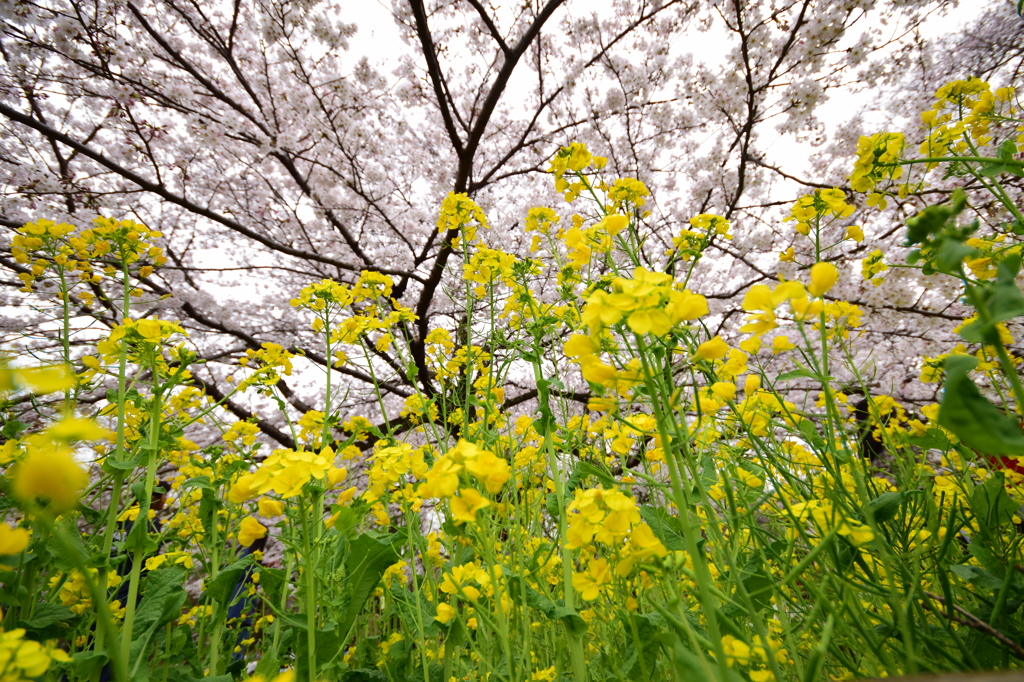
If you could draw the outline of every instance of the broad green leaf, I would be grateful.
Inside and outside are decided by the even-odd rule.
[[[948,568],[953,574],[965,581],[977,587],[993,592],[998,592],[1002,586],[1002,581],[991,573],[979,567],[967,565],[953,565]]]
[[[184,586],[186,571],[180,565],[156,570],[149,573],[140,591],[142,599],[138,608],[132,631],[132,641],[129,656],[129,670],[133,679],[140,679],[145,676],[144,669],[150,653],[150,643],[156,631],[166,623],[179,616],[187,597]]]
[[[221,570],[215,579],[208,584],[204,592],[204,597],[208,597],[225,606],[229,603],[241,578],[255,563],[251,554],[246,556]]]
[[[98,676],[100,670],[107,661],[108,657],[105,653],[89,650],[76,652],[71,658],[71,668],[80,679],[93,679],[94,675]]]
[[[584,635],[588,630],[588,626],[586,622],[578,613],[575,609],[565,606],[559,606],[551,613],[551,618],[555,620],[560,620],[573,635],[580,637]]]
[[[364,533],[350,543],[350,552],[346,560],[346,573],[349,592],[349,601],[347,609],[337,625],[338,642],[342,646],[348,639],[349,634],[359,614],[377,586],[385,570],[399,559],[398,554],[391,543],[382,541]]]
[[[940,272],[951,273],[956,273],[960,265],[965,259],[976,257],[981,253],[977,248],[969,246],[959,239],[951,236],[943,236],[938,243],[934,260],[935,264]]]
[[[577,461],[569,478],[566,485],[566,493],[573,491],[581,486],[588,476],[594,476],[606,488],[613,488],[617,487],[618,483],[607,471],[592,464],[581,460]]]
[[[960,329],[960,335],[969,342],[993,345],[999,341],[997,324],[1024,315],[1024,299],[1015,281],[1021,265],[1020,255],[1013,255],[999,262],[996,283],[977,287],[982,292],[983,304],[988,320],[984,322],[980,319]]]
[[[623,630],[623,637],[626,644],[627,657],[621,668],[623,676],[631,680],[641,680],[654,679],[658,656],[662,646],[661,637],[664,620],[657,614],[632,614],[621,611],[618,620]]]
[[[671,517],[666,509],[643,504],[640,508],[640,514],[650,527],[655,536],[671,551],[677,551],[686,549],[685,539],[678,529],[675,518]]]
[[[883,523],[895,517],[908,494],[905,492],[886,492],[871,500],[866,506],[866,510],[872,512],[877,523]]]
[[[938,418],[939,424],[953,433],[967,446],[985,455],[1024,455],[1024,435],[1015,420],[1005,414],[983,395],[968,374],[979,364],[976,357],[956,354],[945,359],[946,381],[944,387],[944,395]]]
[[[1004,473],[1000,472],[994,475],[983,484],[975,488],[971,498],[971,510],[983,533],[997,533],[1000,527],[1009,523],[1021,506],[1010,498],[1005,489]]]
[[[941,231],[948,221],[960,213],[966,205],[966,196],[962,189],[958,189],[954,192],[952,203],[948,205],[944,204],[933,205],[926,208],[906,221],[908,229],[907,244],[912,245],[926,242],[932,235]]]
[[[978,172],[983,176],[992,177],[1004,173],[1011,174],[1020,177],[1024,177],[1024,166],[1013,158],[1017,151],[1015,142],[1011,139],[1007,139],[999,148],[997,154],[997,160],[982,164]]]
[[[18,621],[17,627],[26,629],[31,635],[33,639],[43,640],[65,638],[79,618],[66,605],[45,603],[36,604],[32,618]]]

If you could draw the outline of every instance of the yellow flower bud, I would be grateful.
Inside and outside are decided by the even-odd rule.
[[[811,279],[811,283],[806,290],[814,296],[821,296],[829,290],[834,285],[838,278],[839,272],[835,265],[824,262],[820,262],[812,266],[810,273]]]

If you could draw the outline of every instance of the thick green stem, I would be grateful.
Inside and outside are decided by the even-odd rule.
[[[112,456],[117,463],[122,463],[125,459],[125,435],[127,388],[127,343],[122,339],[119,347],[117,420],[115,434],[115,449]],[[121,493],[126,474],[123,469],[118,468],[113,476],[111,498],[108,504],[107,519],[104,530],[102,556],[110,557],[113,545],[113,538],[118,519]],[[123,280],[122,295],[121,320],[122,325],[129,318],[130,302],[130,292],[128,268],[124,258],[122,258],[122,276]],[[106,586],[109,567],[105,563],[99,570],[99,584]],[[104,648],[104,631],[97,631],[95,650],[101,652]]]
[[[147,466],[143,493],[139,503],[139,511],[134,524],[142,526],[137,532],[135,545],[133,553],[132,564],[121,645],[122,662],[128,674],[130,649],[133,638],[132,634],[141,575],[142,563],[145,557],[149,528],[149,515],[155,479],[162,407],[157,364],[155,358],[151,365],[154,384],[149,424]]]

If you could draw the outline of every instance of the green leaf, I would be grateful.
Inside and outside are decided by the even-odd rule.
[[[1014,515],[1018,512],[1020,505],[1012,500],[1006,492],[1003,472],[998,472],[981,485],[976,487],[971,497],[971,510],[979,524],[982,533],[996,534],[1000,527],[1011,522]]]
[[[273,569],[262,567],[259,570],[259,582],[260,588],[268,600],[274,604],[280,604],[281,596],[281,591],[285,583],[285,575],[283,569]]]
[[[642,505],[639,510],[642,517],[647,523],[655,535],[664,545],[668,549],[672,551],[678,551],[686,549],[685,538],[679,530],[676,519],[670,515],[666,509],[649,505]]]
[[[798,378],[804,378],[819,379],[818,375],[809,369],[797,369],[782,373],[774,380],[777,382],[787,381]]]
[[[934,258],[934,262],[940,272],[949,273],[956,273],[960,265],[965,259],[976,257],[981,253],[977,248],[967,245],[957,237],[944,235],[938,243]]]
[[[18,436],[28,425],[15,419],[4,422],[2,430],[0,430],[0,435],[6,440],[11,440],[17,438]]]
[[[622,675],[631,680],[647,680],[660,678],[655,673],[659,653],[663,645],[660,637],[665,620],[657,614],[632,614],[621,612],[618,619],[623,630],[626,644],[627,657],[622,667]]]
[[[873,513],[876,523],[883,523],[895,517],[908,494],[905,492],[889,492],[883,493],[866,504],[866,511]]]
[[[548,493],[545,497],[545,507],[549,515],[554,520],[560,519],[561,511],[558,501],[558,497],[556,493]]]
[[[180,487],[182,490],[194,487],[202,489],[216,490],[212,485],[208,476],[203,475],[191,478],[182,483]]]
[[[825,443],[819,434],[815,425],[810,419],[803,419],[796,425],[804,439],[813,445],[819,450],[824,449]]]
[[[986,163],[981,165],[979,172],[982,176],[991,177],[1003,173],[1008,173],[1020,177],[1024,177],[1024,169],[1021,162],[1017,161],[1013,158],[1017,151],[1016,143],[1011,139],[1007,139],[999,147],[997,153],[997,161]]]
[[[89,650],[78,652],[71,657],[71,668],[80,679],[91,679],[98,674],[103,665],[107,662],[108,657],[105,653]]]
[[[227,607],[234,593],[239,581],[248,569],[254,565],[254,559],[252,555],[246,555],[241,559],[221,570],[216,577],[207,586],[203,595]]]
[[[103,470],[107,473],[113,474],[119,471],[131,471],[143,464],[144,459],[142,454],[140,454],[125,460],[119,461],[111,457],[105,458],[102,465]]]
[[[588,628],[587,624],[574,609],[562,605],[551,600],[529,585],[521,576],[513,575],[506,576],[509,597],[518,603],[526,605],[540,612],[552,620],[561,620],[574,635],[580,636],[586,632]]]
[[[342,678],[343,682],[387,682],[388,678],[382,671],[375,669],[358,669],[356,670],[350,670],[345,672]]]
[[[953,196],[953,201],[951,205],[939,204],[928,207],[906,221],[908,229],[907,241],[908,245],[924,243],[934,234],[940,232],[949,221],[961,212],[966,204],[966,198],[963,190],[957,189]]]
[[[939,424],[953,433],[968,447],[987,455],[1024,455],[1024,435],[1016,421],[999,410],[993,403],[983,396],[969,374],[979,363],[976,357],[957,354],[947,357],[944,364],[946,375],[943,398],[938,417]]]
[[[66,607],[60,604],[42,603],[36,605],[32,618],[18,621],[17,627],[26,629],[34,639],[44,640],[62,638],[67,636],[71,628],[75,625],[79,617]]]
[[[608,472],[588,462],[580,460],[575,465],[566,485],[566,493],[571,492],[580,487],[588,476],[594,476],[606,488],[616,488],[619,484]]]
[[[350,543],[350,549],[346,562],[346,573],[349,590],[349,601],[347,609],[337,625],[338,643],[342,646],[348,639],[348,635],[359,614],[377,586],[385,570],[400,558],[391,543],[382,541],[364,533]]]
[[[342,645],[335,630],[317,630],[315,638],[315,656],[318,672],[336,658],[343,655]],[[308,649],[308,637],[303,633],[296,638],[294,649],[295,653],[295,663],[299,679],[320,679],[319,676],[310,675],[308,669],[309,662]]]
[[[588,631],[588,626],[586,622],[578,613],[575,609],[565,606],[559,606],[552,612],[551,617],[554,620],[560,620],[573,635],[579,637],[583,636]]]
[[[149,573],[139,593],[144,596],[137,610],[132,632],[132,640],[129,656],[129,670],[133,679],[141,679],[149,656],[150,643],[155,632],[162,626],[178,616],[187,598],[187,594],[183,586],[185,581],[186,570],[179,566],[157,569]]]
[[[1002,586],[1002,580],[998,578],[991,573],[979,567],[967,565],[953,565],[948,568],[953,574],[965,581],[977,587],[993,592],[998,592]]]
[[[1015,281],[1021,266],[1021,259],[1019,255],[1013,255],[999,262],[996,283],[982,287],[977,287],[982,295],[983,305],[987,314],[982,316],[989,319],[984,322],[980,319],[960,329],[960,335],[969,342],[995,345],[999,340],[997,324],[1024,315],[1024,299]]]
[[[557,604],[529,585],[521,576],[510,575],[506,577],[508,588],[508,596],[520,604],[524,604],[539,611],[550,618],[556,609]]]
[[[679,636],[664,632],[660,637],[663,645],[670,656],[672,664],[678,679],[688,682],[711,682],[714,678],[709,674],[709,670],[700,657],[686,647]]]
[[[38,630],[47,627],[56,623],[68,623],[78,617],[67,607],[60,604],[44,603],[39,603],[35,608],[33,617],[29,619],[19,621],[18,626],[30,630]]]

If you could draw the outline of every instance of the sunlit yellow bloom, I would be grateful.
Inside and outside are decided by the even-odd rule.
[[[585,572],[573,572],[572,581],[573,588],[578,591],[584,600],[591,601],[599,596],[605,586],[612,582],[612,573],[605,558],[591,560]]]
[[[730,401],[734,399],[737,389],[736,385],[730,382],[716,382],[710,387],[712,392],[718,397],[726,401]]]
[[[806,289],[812,296],[821,296],[829,290],[830,290],[837,280],[839,275],[838,269],[831,263],[823,262],[819,262],[811,267],[810,273],[811,283]]]
[[[794,349],[795,345],[790,340],[787,336],[776,336],[773,340],[772,347],[773,353],[778,353]]]
[[[510,469],[508,464],[505,460],[498,457],[489,451],[481,450],[476,457],[466,459],[464,466],[468,472],[484,485],[488,492],[493,494],[499,492],[503,485],[510,478]]]
[[[255,541],[266,536],[268,529],[254,518],[249,515],[242,519],[240,528],[238,534],[238,541],[240,545],[247,547],[251,546]]]
[[[13,491],[15,496],[26,502],[34,502],[38,500],[48,501],[51,511],[58,514],[72,509],[77,505],[80,492],[88,483],[88,474],[75,461],[67,449],[56,447],[30,448],[29,454],[13,469]]]
[[[728,344],[719,336],[715,337],[699,345],[697,350],[693,356],[694,359],[712,360],[719,360],[723,359],[729,350]]]
[[[266,517],[276,517],[283,514],[285,506],[283,502],[264,497],[259,500],[258,505],[259,514]]]
[[[457,526],[463,523],[476,523],[476,513],[482,509],[491,505],[491,502],[474,489],[470,488],[459,489],[459,495],[451,497],[450,502],[451,514]]]
[[[437,605],[435,620],[436,620],[443,624],[447,624],[453,620],[457,615],[457,611],[447,603],[442,602]]]
[[[5,523],[0,523],[0,555],[13,555],[21,553],[27,546],[30,538],[29,530],[22,528],[13,528]]]
[[[71,441],[86,440],[113,439],[114,434],[110,431],[101,427],[93,420],[79,417],[65,417],[47,428],[46,435],[56,440]]]

